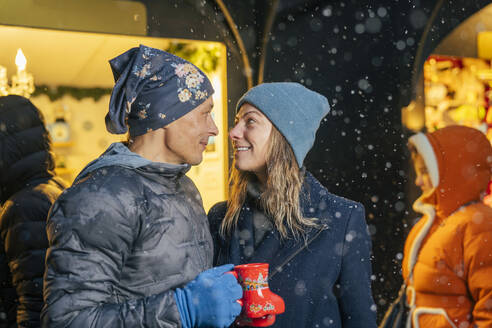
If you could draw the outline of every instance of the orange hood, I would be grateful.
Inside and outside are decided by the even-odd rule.
[[[420,133],[411,137],[409,142],[414,145],[419,153],[423,158],[429,172],[434,189],[421,200],[425,203],[433,205],[438,218],[444,219],[460,207],[472,201],[478,201],[482,192],[485,191],[490,180],[492,165],[492,148],[490,143],[482,132],[476,129],[462,126],[449,126],[427,134]]]

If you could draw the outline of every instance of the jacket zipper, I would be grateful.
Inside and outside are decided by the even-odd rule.
[[[312,238],[305,243],[303,247],[300,248],[285,260],[281,265],[276,267],[274,272],[269,276],[269,279],[273,278],[278,272],[282,271],[282,268],[296,256],[302,251],[310,245],[310,244],[328,227],[324,226],[319,229],[319,230]]]

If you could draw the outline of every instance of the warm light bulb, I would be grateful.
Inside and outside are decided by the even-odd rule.
[[[19,71],[24,70],[26,66],[27,62],[26,58],[23,53],[21,49],[19,48],[16,55],[15,62],[16,65]]]

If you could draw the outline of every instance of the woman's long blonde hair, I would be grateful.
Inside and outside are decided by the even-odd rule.
[[[266,159],[267,180],[260,197],[260,203],[266,215],[272,219],[275,226],[282,238],[288,237],[290,232],[296,239],[300,236],[305,236],[306,227],[318,226],[315,220],[304,218],[300,207],[300,193],[303,183],[303,175],[298,165],[292,149],[282,134],[273,125],[269,140]],[[248,183],[255,178],[255,173],[237,170],[234,160],[230,176],[230,197],[227,203],[227,210],[219,231],[223,237],[231,234],[237,224],[240,212],[246,197]]]

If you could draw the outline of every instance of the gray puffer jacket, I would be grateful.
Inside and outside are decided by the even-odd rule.
[[[44,282],[44,306],[42,314],[43,327],[181,327],[180,319],[173,290],[192,280],[201,272],[212,266],[213,246],[201,198],[193,182],[183,174],[189,169],[189,165],[174,165],[151,162],[131,152],[122,143],[115,143],[99,159],[90,164],[79,176],[73,186],[64,192],[53,206],[47,225],[49,244]]]

